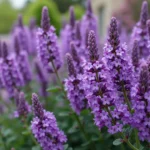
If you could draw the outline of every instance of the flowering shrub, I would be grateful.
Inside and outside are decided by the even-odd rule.
[[[106,42],[103,45],[103,56],[100,55],[102,50],[98,47],[100,45],[97,27],[97,21],[92,11],[90,0],[88,0],[87,10],[86,13],[80,21],[75,21],[74,10],[72,6],[70,9],[70,22],[62,28],[59,42],[55,32],[55,28],[51,25],[47,6],[43,7],[41,18],[41,27],[36,27],[35,20],[32,18],[29,27],[23,25],[22,16],[19,15],[17,24],[13,27],[10,45],[3,41],[0,42],[0,86],[1,90],[0,107],[0,149],[9,150],[25,149],[40,150],[96,150],[100,149],[111,150],[129,149],[136,150],[148,150],[150,147],[150,81],[150,24],[147,1],[143,2],[139,21],[135,26],[131,35],[130,42],[126,43],[121,40],[123,39],[119,33],[119,23],[115,17],[111,18]],[[66,67],[68,70],[68,77],[66,74]]]

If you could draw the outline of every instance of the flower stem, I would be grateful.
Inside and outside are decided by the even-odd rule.
[[[125,100],[128,106],[128,108],[131,114],[132,114],[132,109],[130,105],[130,101],[129,100],[125,89],[124,84],[122,84],[122,88]],[[139,148],[140,148],[140,142],[138,136],[138,132],[135,128],[134,131],[135,135],[136,147]]]

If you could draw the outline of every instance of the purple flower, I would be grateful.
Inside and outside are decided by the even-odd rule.
[[[22,51],[27,51],[25,52],[30,53],[30,47],[29,42],[30,44],[29,39],[30,41],[29,36],[29,32],[28,28],[23,25],[22,16],[23,15],[19,15],[18,18],[18,23],[14,30],[14,34],[18,36],[18,37],[20,48]]]
[[[142,141],[146,140],[146,141],[150,142],[150,128],[149,124],[150,118],[149,120],[150,108],[150,100],[149,96],[150,92],[150,82],[149,78],[150,72],[149,73],[147,64],[144,64],[141,68],[139,78],[137,84],[135,84],[134,89],[133,102],[132,100],[134,112],[133,116],[133,120],[131,124],[133,127],[138,129],[139,137]]]
[[[138,69],[139,65],[139,46],[137,41],[135,41],[133,45],[132,54],[132,63],[136,71]]]
[[[79,115],[82,110],[87,108],[88,107],[87,105],[87,101],[85,97],[85,93],[83,85],[83,79],[81,74],[77,74],[77,72],[73,62],[72,56],[69,54],[66,55],[67,60],[69,75],[70,76],[66,79],[65,80],[65,89],[67,92],[67,96],[70,102],[70,104],[73,110]]]
[[[85,46],[86,42],[86,32],[92,30],[97,34],[96,37],[96,42],[99,42],[98,33],[97,20],[92,11],[91,2],[91,0],[88,0],[87,5],[87,9],[86,13],[83,17],[81,21],[81,29],[82,41],[84,44]]]
[[[148,5],[147,1],[143,1],[143,5],[142,6],[140,19],[139,21],[134,28],[132,34],[132,39],[137,40],[139,45],[139,48],[140,58],[145,57],[147,57],[148,56],[150,52],[149,53],[148,42],[148,31],[146,25],[146,23],[148,19]]]
[[[27,101],[26,102],[25,96],[23,92],[20,92],[16,91],[15,96],[16,103],[17,109],[16,113],[15,111],[15,116],[18,117],[26,117],[27,116],[30,111],[31,113],[31,108]]]
[[[42,67],[39,61],[36,60],[35,62],[35,66],[37,78],[39,83],[40,83],[40,94],[45,97],[47,97],[47,95],[48,95],[46,91],[48,87],[48,79],[47,75],[45,71]]]
[[[36,43],[36,30],[37,30],[36,26],[36,22],[35,18],[31,18],[29,26],[29,31],[30,41],[30,45],[29,43],[30,47],[30,50],[31,54],[36,55],[36,46],[37,48]]]
[[[8,49],[6,43],[3,43],[3,60],[1,64],[1,75],[3,84],[7,91],[10,97],[13,97],[15,92],[15,88],[19,88],[19,87],[23,86],[23,79],[21,73],[20,73],[18,65],[15,59],[15,56],[13,55],[8,55]]]
[[[73,42],[70,44],[71,48],[72,57],[74,61],[74,65],[76,69],[77,73],[83,74],[81,73],[83,73],[83,69],[82,64],[83,66],[83,61],[79,55],[77,51],[77,48]]]
[[[59,53],[59,49],[57,43],[57,37],[55,33],[55,29],[54,27],[50,25],[49,20],[48,10],[47,7],[43,7],[41,23],[42,28],[39,28],[37,32],[37,44],[38,54],[40,59],[43,66],[48,72],[52,73],[59,69],[61,65],[60,57]]]
[[[88,45],[89,59],[90,61],[85,63],[84,68],[83,83],[82,83],[85,90],[86,97],[88,101],[89,106],[91,110],[94,115],[94,120],[96,125],[97,125],[100,130],[104,127],[108,127],[108,132],[112,134],[122,131],[122,126],[123,128],[122,122],[120,122],[122,116],[125,121],[126,117],[129,113],[126,113],[127,109],[127,107],[125,106],[120,105],[120,108],[115,101],[116,95],[113,89],[113,84],[110,77],[109,71],[105,66],[103,62],[99,59],[98,50],[94,31],[90,31],[89,34],[88,41]],[[125,113],[127,114],[123,115]]]
[[[32,75],[30,66],[27,52],[20,49],[21,45],[20,47],[19,41],[17,36],[15,36],[14,43],[15,45],[14,46],[16,53],[16,58],[18,65],[18,67],[22,75],[24,82],[25,83],[27,84],[28,83],[32,80]]]
[[[76,32],[77,34],[76,30],[75,21],[74,8],[72,7],[70,7],[70,20],[69,24],[67,24],[63,30],[61,32],[61,42],[62,40],[61,44],[62,50],[62,54],[61,54],[64,59],[65,54],[70,52],[70,43],[75,41],[76,37]]]
[[[55,116],[51,112],[47,112],[47,111],[43,109],[38,99],[38,96],[35,94],[33,94],[32,97],[33,108],[35,116],[31,123],[31,128],[34,135],[37,140],[40,144],[43,149],[44,150],[64,150],[63,145],[67,140],[66,136],[64,135],[63,131],[59,130],[59,128],[58,128]]]

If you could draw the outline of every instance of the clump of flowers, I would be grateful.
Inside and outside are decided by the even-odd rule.
[[[24,84],[22,76],[19,69],[18,68],[18,64],[15,59],[15,56],[13,55],[8,55],[8,48],[6,43],[4,41],[3,46],[3,50],[2,48],[3,55],[3,59],[1,65],[1,75],[3,84],[7,91],[10,97],[14,97],[15,92],[15,88],[20,88]]]
[[[53,113],[47,111],[43,109],[43,108],[39,100],[37,95],[36,94],[32,94],[32,103],[33,111],[35,116],[31,123],[31,128],[34,135],[37,140],[40,144],[43,149],[44,150],[64,150],[63,145],[67,140],[67,139],[63,132],[60,130],[59,129],[57,125],[55,115],[54,117]]]
[[[142,5],[140,19],[138,23],[136,25],[133,30],[132,37],[132,39],[137,40],[139,45],[139,50],[140,58],[147,57],[150,53],[150,51],[148,47],[148,31],[146,25],[146,23],[148,19],[149,14],[148,13],[148,5],[147,1],[144,0]]]
[[[75,68],[74,63],[71,55],[70,54],[66,54],[68,69],[69,73],[69,77],[66,79],[65,80],[65,89],[67,92],[67,96],[70,102],[70,104],[73,110],[78,114],[80,114],[80,112],[84,109],[88,107],[87,104],[87,100],[85,96],[85,94],[82,78],[82,74],[78,73],[77,74],[76,66]]]
[[[37,35],[37,44],[38,54],[40,59],[43,66],[48,72],[52,73],[59,69],[61,66],[61,62],[59,53],[59,49],[57,43],[57,37],[55,33],[55,28],[51,25],[50,24],[50,20],[47,7],[43,7],[42,14],[41,24],[41,28],[38,28]]]

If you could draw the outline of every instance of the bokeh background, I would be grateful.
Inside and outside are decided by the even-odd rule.
[[[69,17],[68,11],[70,6],[73,5],[75,9],[76,19],[80,19],[84,13],[85,9],[86,0],[0,0],[0,33],[1,39],[7,39],[8,35],[12,28],[12,25],[15,24],[15,20],[17,19],[17,15],[20,13],[23,15],[24,23],[28,24],[31,17],[35,17],[37,21],[37,24],[40,25],[41,10],[44,5],[46,5],[49,9],[49,11],[51,19],[51,24],[52,24],[56,27],[58,36],[61,27],[63,24],[63,22],[67,21]],[[101,38],[104,38],[106,34],[108,25],[111,17],[112,15],[117,17],[120,21],[122,25],[126,28],[129,33],[135,23],[139,18],[140,7],[141,5],[142,0],[130,0],[115,0],[115,4],[114,5],[114,0],[92,0],[92,4],[94,13],[96,14],[98,18],[99,28],[99,34]],[[150,6],[150,2],[149,0],[149,4]]]

